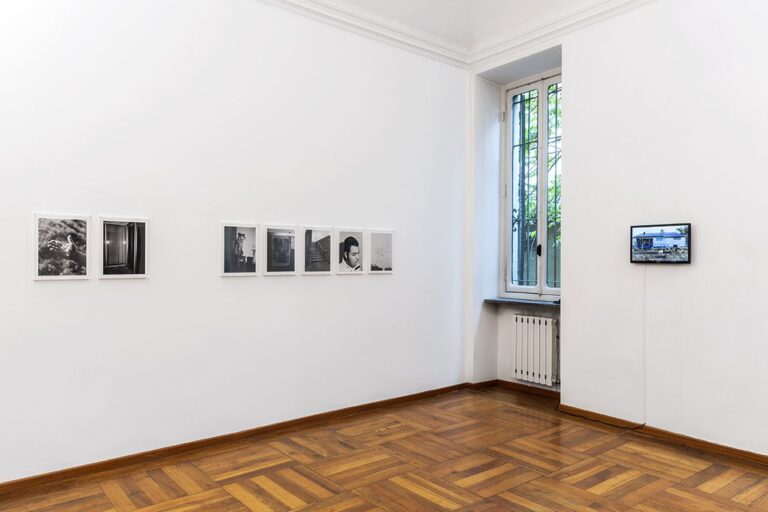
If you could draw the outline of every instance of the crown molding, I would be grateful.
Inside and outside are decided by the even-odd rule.
[[[508,62],[520,54],[547,41],[555,40],[573,31],[615,16],[656,0],[603,0],[589,7],[526,31],[508,36],[506,42],[475,51],[426,32],[402,25],[370,13],[354,10],[338,5],[330,0],[259,0],[266,3],[381,41],[463,68],[481,71]]]
[[[505,42],[471,54],[469,60],[472,71],[482,72],[507,63],[531,53],[529,50],[549,43],[559,43],[561,38],[570,33],[594,24],[617,16],[629,11],[650,3],[657,0],[605,0],[583,10],[567,15],[511,38]]]
[[[468,50],[441,38],[400,25],[368,13],[364,13],[339,6],[327,0],[261,0],[262,2],[280,7],[341,28],[415,52],[440,61],[467,69],[470,63]]]

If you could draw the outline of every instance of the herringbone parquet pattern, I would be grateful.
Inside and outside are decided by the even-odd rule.
[[[48,512],[353,512],[446,511],[469,512],[529,511],[675,512],[680,511],[768,511],[768,468],[652,440],[635,433],[557,413],[553,400],[493,388],[480,391],[461,391],[299,429],[239,441],[153,463],[104,474],[23,495],[0,496],[0,511]]]

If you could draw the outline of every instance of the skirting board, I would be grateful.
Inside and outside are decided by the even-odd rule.
[[[645,436],[678,444],[703,451],[720,455],[748,461],[768,466],[768,455],[761,454],[714,443],[653,427],[581,409],[563,404],[559,404],[558,410],[564,413],[607,424],[622,428],[632,429],[636,432]]]
[[[530,386],[516,382],[502,380],[498,380],[494,383],[499,387],[515,391],[517,391],[559,400],[561,395],[559,391],[532,386]]]
[[[75,479],[88,477],[112,471],[124,470],[129,467],[148,463],[165,458],[210,447],[229,442],[323,422],[435,396],[462,389],[484,389],[497,386],[517,391],[540,395],[548,391],[507,381],[492,380],[478,383],[463,383],[436,389],[341,409],[220,436],[190,442],[131,455],[6,482],[0,484],[0,497],[7,494],[66,483]]]
[[[168,457],[198,450],[233,441],[314,424],[397,405],[458,390],[475,387],[467,382],[441,388],[345,408],[233,433],[157,449],[48,473],[0,483],[0,497],[6,494],[60,484],[76,479],[147,463]],[[482,383],[476,387],[481,388],[486,383]]]
[[[522,384],[520,383],[497,379],[478,383],[477,383],[469,383],[467,386],[471,389],[482,389],[492,387],[499,387],[511,390],[560,400],[560,392],[558,391]]]
[[[643,425],[639,423],[632,422],[625,420],[589,411],[566,405],[561,403],[558,407],[559,411],[567,414],[621,428],[635,430],[640,429]]]
[[[413,394],[350,407],[238,432],[181,444],[85,465],[20,479],[0,484],[0,497],[7,494],[50,486],[59,485],[78,478],[85,478],[112,471],[124,470],[132,466],[145,464],[168,457],[198,450],[229,442],[294,428],[306,426],[387,407],[389,407],[462,389],[484,389],[496,387],[552,398],[560,398],[559,392],[501,380],[492,380],[479,383],[463,383]],[[637,432],[651,437],[681,444],[706,451],[768,465],[768,456],[707,442],[686,436],[569,406],[561,404],[557,407],[561,412],[612,425],[622,428],[632,428]]]

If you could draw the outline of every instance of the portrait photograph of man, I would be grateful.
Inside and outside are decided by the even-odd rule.
[[[337,270],[339,274],[351,274],[363,272],[363,265],[364,251],[363,242],[364,234],[362,230],[339,230],[338,234],[339,248],[339,258]]]

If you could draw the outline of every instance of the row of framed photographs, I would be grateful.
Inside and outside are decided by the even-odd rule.
[[[48,280],[88,279],[91,275],[90,246],[89,248],[91,217],[84,215],[41,214],[36,213],[34,219],[36,248],[35,253],[35,280]],[[105,279],[144,278],[148,277],[149,246],[149,220],[145,218],[113,217],[99,217],[99,237],[98,244],[101,248],[99,277]]]
[[[300,272],[305,275],[342,274],[392,274],[394,267],[394,232],[389,230],[337,229],[326,227],[304,227],[256,224],[252,223],[221,223],[220,228],[220,274],[224,276],[293,275]],[[90,217],[82,215],[34,214],[36,248],[35,255],[35,280],[88,279],[92,273],[89,259]],[[100,256],[99,277],[105,279],[146,278],[149,274],[149,219],[136,217],[103,217],[98,219]]]
[[[221,267],[223,276],[297,275],[299,267],[303,275],[358,275],[366,273],[377,274],[392,274],[394,267],[394,233],[390,230],[365,230],[357,228],[336,228],[311,226],[303,227],[279,225],[262,225],[250,223],[223,223],[221,231]]]

